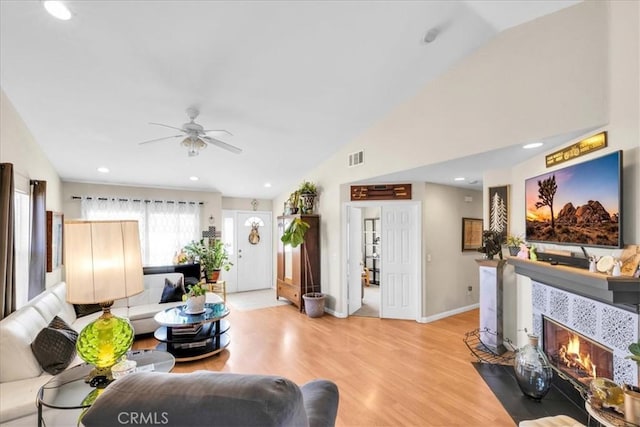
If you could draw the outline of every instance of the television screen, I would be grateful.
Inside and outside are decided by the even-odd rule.
[[[618,151],[601,157],[543,174],[525,181],[526,224],[526,241],[582,246],[621,248],[622,244],[621,232],[622,152]]]

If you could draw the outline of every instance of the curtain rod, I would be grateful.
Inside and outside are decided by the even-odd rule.
[[[199,201],[186,201],[164,200],[138,199],[134,198],[130,199],[129,198],[111,197],[104,197],[82,196],[71,196],[71,200],[92,200],[109,201],[107,200],[115,201],[119,201],[126,202],[130,201],[134,202],[155,203],[167,203],[171,204],[175,203],[180,204],[193,204],[204,205],[204,202]]]

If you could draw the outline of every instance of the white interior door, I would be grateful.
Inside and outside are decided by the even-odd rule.
[[[226,281],[227,292],[239,292],[269,288],[273,288],[272,261],[273,256],[272,243],[272,221],[271,212],[257,211],[239,211],[223,210],[223,239],[229,251],[231,261],[234,265],[228,272],[222,271],[221,278]],[[251,242],[252,226],[257,223],[257,229],[253,234]]]
[[[361,279],[362,269],[361,263],[363,258],[362,255],[362,212],[360,208],[350,207],[348,209],[348,265],[348,314],[351,315],[362,307],[362,283]]]
[[[419,280],[416,259],[419,259],[419,249],[417,236],[419,235],[418,210],[416,204],[384,204],[381,209],[382,232],[381,281],[380,291],[381,295],[380,317],[384,318],[405,319],[417,319],[418,293]]]

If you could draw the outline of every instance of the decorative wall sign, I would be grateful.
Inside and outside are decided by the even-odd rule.
[[[380,200],[411,200],[411,184],[384,184],[380,185],[351,185],[351,201]]]
[[[551,167],[594,151],[607,147],[607,132],[602,132],[580,141],[570,146],[550,154],[545,157],[546,167]]]
[[[253,245],[257,245],[260,241],[260,236],[258,230],[260,226],[264,226],[264,220],[254,216],[249,218],[245,221],[244,226],[248,226],[252,228],[251,229],[248,238],[249,243]]]
[[[63,214],[58,212],[46,211],[46,218],[47,242],[46,267],[46,272],[51,272],[63,265]]]
[[[509,232],[509,186],[489,187],[489,230],[499,233],[501,236],[500,242],[506,241],[506,237]]]
[[[462,218],[462,251],[476,251],[482,247],[483,220],[475,218]]]

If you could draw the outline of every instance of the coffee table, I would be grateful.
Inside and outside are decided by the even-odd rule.
[[[38,417],[38,426],[43,427],[42,411],[44,406],[56,409],[81,409],[90,407],[100,393],[99,389],[90,386],[85,380],[93,368],[93,365],[84,363],[68,369],[50,379],[47,383],[40,388],[37,399]],[[169,372],[174,368],[175,358],[169,352],[151,350],[132,350],[127,353],[126,358],[137,362],[137,372],[148,371]]]
[[[155,331],[154,336],[160,342],[155,349],[169,352],[174,356],[177,362],[182,362],[196,360],[212,356],[219,353],[229,345],[230,339],[228,332],[230,325],[227,320],[223,320],[229,313],[229,308],[223,302],[217,303],[206,303],[204,312],[200,314],[188,314],[185,310],[185,306],[178,306],[164,310],[156,314],[154,318],[161,326]]]

